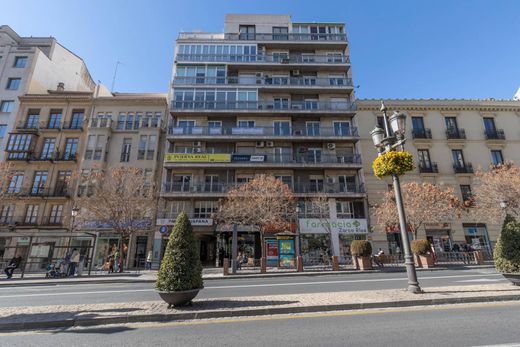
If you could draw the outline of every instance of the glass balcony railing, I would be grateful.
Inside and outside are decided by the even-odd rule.
[[[231,85],[235,86],[238,85],[255,86],[278,87],[290,86],[301,87],[306,87],[310,88],[315,87],[329,87],[333,88],[350,87],[354,86],[351,78],[344,78],[332,77],[328,78],[308,77],[268,77],[264,76],[256,78],[257,77],[196,77],[176,76],[173,81],[173,85]]]
[[[246,110],[301,111],[356,111],[356,104],[352,102],[318,101],[293,101],[289,102],[288,100],[274,101],[187,101],[177,101],[173,100],[171,104],[172,110]]]
[[[270,55],[248,54],[193,54],[177,54],[175,60],[178,62],[216,62],[239,63],[248,63],[259,64],[263,63],[286,64],[331,64],[335,65],[340,64],[349,64],[350,60],[349,57],[341,54],[335,55],[317,55],[313,54],[303,55]]]
[[[321,127],[317,128],[295,127],[290,128],[268,127],[217,127],[196,126],[192,127],[168,127],[168,135],[172,135],[180,137],[205,136],[244,136],[253,137],[257,136],[288,137],[336,137],[340,138],[345,137],[359,137],[358,130],[356,127]]]
[[[229,33],[203,33],[181,32],[178,37],[179,40],[241,40],[270,41],[294,41],[301,42],[299,41],[310,42],[320,41],[337,42],[347,42],[347,38],[345,33],[298,33],[249,33],[245,34]]]

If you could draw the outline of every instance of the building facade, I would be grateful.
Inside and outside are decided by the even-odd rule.
[[[214,223],[211,217],[218,207],[218,202],[230,188],[247,182],[257,175],[270,174],[287,183],[299,200],[300,210],[298,234],[305,262],[320,258],[320,252],[348,257],[350,240],[367,238],[366,209],[354,92],[345,26],[341,23],[295,23],[287,15],[226,15],[224,33],[181,33],[176,43],[170,100],[170,117],[164,146],[165,150],[157,224],[163,232],[161,254],[167,239],[167,231],[181,211],[188,211],[200,245],[201,260],[207,265],[217,265],[224,254],[230,255],[230,233]],[[239,227],[239,250],[245,252],[251,260],[261,258],[260,234],[246,227]],[[323,194],[328,198],[329,210],[324,216],[317,216],[312,198]],[[337,228],[329,232],[317,222],[323,218],[331,222],[355,223],[358,227],[353,229]]]
[[[27,94],[44,94],[50,89],[55,89],[58,83],[62,83],[69,91],[92,91],[95,85],[83,60],[68,50],[51,37],[21,37],[7,25],[1,25],[0,30],[0,148],[5,148],[9,132],[14,129],[16,117],[18,113],[19,103],[18,97]],[[0,154],[0,162],[4,158],[3,150]]]
[[[398,110],[407,114],[407,128],[405,149],[413,154],[417,169],[402,176],[402,183],[413,181],[423,182],[452,187],[462,201],[467,200],[471,195],[475,174],[477,170],[487,170],[491,164],[499,164],[506,160],[520,163],[520,101],[509,100],[408,100],[385,100],[385,104],[390,111]],[[437,225],[427,224],[425,228],[419,231],[418,238],[429,239],[438,252],[449,251],[454,243],[475,245],[490,254],[502,227],[487,220],[474,220],[464,217],[462,219]],[[379,180],[373,174],[371,164],[377,155],[369,133],[376,125],[383,126],[379,100],[358,100],[358,121],[361,138],[366,187],[370,205],[377,204],[391,183],[390,179]],[[398,245],[402,248],[399,231],[386,232],[371,213],[370,224],[375,228],[372,236],[374,247],[394,253]]]

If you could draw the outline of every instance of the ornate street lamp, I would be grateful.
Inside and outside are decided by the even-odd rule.
[[[400,112],[395,111],[390,117],[387,117],[387,109],[383,102],[381,102],[381,111],[383,114],[384,130],[379,127],[375,127],[370,133],[374,144],[380,155],[399,149],[402,150],[406,140],[405,136],[406,124],[406,115]],[[414,262],[407,233],[407,225],[400,185],[399,176],[396,174],[392,174],[392,178],[399,218],[401,236],[404,250],[405,265],[408,279],[408,291],[415,293],[423,292],[419,285]],[[391,127],[393,135],[389,132]]]

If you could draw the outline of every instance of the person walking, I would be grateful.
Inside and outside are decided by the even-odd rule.
[[[114,254],[114,272],[118,273],[119,271],[120,273],[120,254],[119,250],[116,250]]]
[[[75,275],[77,267],[78,267],[80,259],[80,253],[75,247],[72,251],[70,258],[70,262],[68,276],[72,276],[71,277]]]
[[[16,269],[20,266],[23,259],[21,256],[16,256],[18,257],[13,257],[9,262],[4,271],[8,279],[12,278],[13,273],[15,269]]]
[[[150,250],[147,255],[145,266],[146,271],[147,270],[151,270],[152,266],[153,254],[154,253]]]

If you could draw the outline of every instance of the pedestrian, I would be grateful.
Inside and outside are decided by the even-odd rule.
[[[374,261],[378,267],[383,267],[383,261],[382,263],[384,252],[381,247],[380,249],[379,247],[378,253],[374,256],[373,257]]]
[[[401,258],[401,250],[399,246],[397,245],[395,248],[396,256],[397,254],[399,261]]]
[[[237,265],[237,269],[241,269],[243,256],[242,257],[242,252],[240,252],[237,257],[236,260]]]
[[[4,271],[8,279],[12,278],[13,273],[15,269],[16,269],[20,266],[23,259],[21,256],[16,256],[18,257],[13,257],[9,262]]]
[[[153,252],[150,250],[147,255],[145,266],[146,271],[147,270],[151,270],[153,257]]]
[[[76,272],[77,267],[79,266],[80,257],[80,253],[75,247],[72,251],[70,258],[70,260],[68,272],[68,276],[74,276]]]
[[[120,262],[119,264],[120,259],[120,255],[119,250],[116,250],[114,254],[113,261],[114,259],[114,271],[112,272],[120,272]]]

